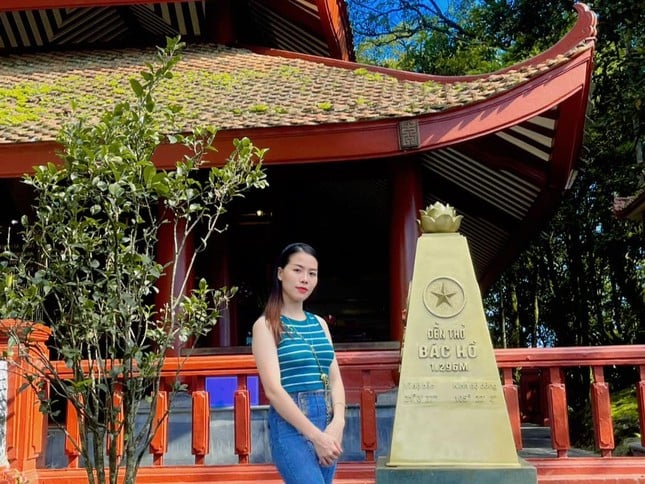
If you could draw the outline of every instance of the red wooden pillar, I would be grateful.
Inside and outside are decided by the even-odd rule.
[[[213,287],[231,287],[230,266],[230,260],[228,236],[225,232],[210,239],[208,248],[210,281]],[[237,303],[234,297],[228,308],[224,309],[216,325],[208,335],[208,346],[213,347],[227,347],[239,344],[237,318],[234,317]]]
[[[9,320],[0,320],[0,353],[12,354],[7,360],[6,445],[7,460],[11,469],[20,473],[21,478],[28,482],[38,482],[37,461],[43,449],[44,437],[44,416],[40,409],[40,402],[34,389],[26,384],[25,374],[34,374],[25,362],[29,358],[36,366],[42,357],[47,357],[48,351],[45,343],[51,334],[48,327],[11,319]],[[28,342],[21,351],[16,348],[9,349],[9,334],[10,330],[16,330],[24,335]],[[0,469],[0,481],[4,475],[11,475],[11,471]],[[26,356],[18,355],[22,351],[26,351]],[[24,389],[19,391],[24,384]]]
[[[158,311],[166,304],[170,302],[173,294],[176,298],[183,294],[188,294],[194,287],[193,276],[188,274],[190,267],[190,263],[194,250],[192,235],[184,236],[185,224],[184,219],[176,220],[171,212],[162,211],[162,217],[168,222],[161,225],[158,235],[157,261],[164,265],[172,261],[176,250],[180,250],[175,268],[175,276],[173,281],[172,276],[173,268],[170,264],[165,269],[165,273],[157,282],[158,292],[155,297],[155,304]],[[167,356],[179,356],[181,349],[181,344],[177,341],[172,349],[167,352]],[[182,288],[183,281],[187,282]]]
[[[206,10],[207,15],[206,20],[208,26],[205,30],[211,41],[217,44],[226,45],[233,45],[238,37],[235,31],[235,23],[233,19],[233,4],[234,0],[219,0],[209,4]]]
[[[418,164],[414,159],[403,159],[395,161],[393,166],[392,187],[392,204],[390,246],[390,340],[401,341],[403,336],[403,311],[407,306],[408,291],[412,276],[416,247],[419,231],[417,222],[418,212],[422,207],[423,200],[421,176]]]

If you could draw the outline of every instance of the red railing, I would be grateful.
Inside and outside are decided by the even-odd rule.
[[[496,359],[503,376],[504,392],[516,441],[519,434],[520,414],[518,387],[513,379],[514,369],[540,369],[546,377],[546,402],[552,447],[556,451],[557,458],[529,458],[530,463],[537,466],[539,483],[552,482],[562,484],[609,482],[618,484],[645,483],[645,456],[613,457],[612,452],[615,447],[610,391],[604,375],[605,369],[609,367],[636,367],[639,381],[634,382],[639,414],[641,445],[645,445],[645,345],[624,346],[552,348],[510,349],[496,350]],[[567,457],[571,449],[565,376],[566,371],[574,368],[585,368],[591,372],[590,392],[592,411],[592,417],[596,448],[601,454],[597,457]]]
[[[502,374],[504,393],[518,449],[522,449],[521,422],[521,397],[514,376],[521,373],[516,370],[539,369],[545,376],[546,407],[554,458],[527,458],[529,462],[537,467],[539,483],[577,483],[608,482],[620,484],[645,482],[645,456],[613,457],[612,452],[615,447],[609,388],[604,379],[604,368],[614,366],[632,366],[639,370],[639,381],[635,382],[639,408],[641,436],[645,435],[645,346],[627,346],[543,349],[509,349],[496,351],[497,362]],[[168,420],[163,421],[150,447],[152,465],[141,468],[137,482],[193,482],[216,481],[239,483],[265,481],[280,482],[273,465],[249,463],[252,448],[251,431],[251,404],[247,377],[258,374],[251,355],[229,355],[194,356],[186,359],[168,358],[163,371],[170,377],[175,375],[178,365],[183,364],[181,374],[191,383],[192,407],[192,450],[194,466],[165,466],[164,460],[168,447]],[[395,387],[400,359],[399,350],[338,351],[338,357],[347,389],[348,403],[358,406],[360,413],[360,446],[366,457],[362,461],[343,462],[339,465],[337,482],[374,482],[375,458],[378,443],[376,398],[378,394]],[[15,394],[17,381],[9,380],[10,393],[7,440],[9,460],[12,468],[29,474],[31,483],[86,483],[84,470],[78,468],[78,453],[71,445],[65,447],[68,464],[66,469],[32,468],[32,463],[43,450],[45,428],[41,419],[25,417],[28,407],[32,413],[38,413],[38,405],[24,399],[28,392]],[[210,451],[210,434],[211,412],[205,387],[205,378],[214,376],[237,376],[237,385],[233,400],[234,450],[238,463],[227,465],[206,465],[205,460]],[[565,372],[574,367],[588,368],[592,378],[591,387],[592,415],[598,453],[592,457],[569,457],[570,445]],[[78,433],[74,410],[68,409],[66,427],[71,436]],[[165,393],[157,404],[156,415],[163,415],[168,407]],[[29,446],[30,452],[17,452],[16,446]],[[66,371],[61,363],[59,368],[62,374]]]

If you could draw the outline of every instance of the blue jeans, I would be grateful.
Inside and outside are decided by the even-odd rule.
[[[332,466],[324,467],[320,465],[313,444],[308,440],[294,427],[283,419],[271,406],[268,415],[269,434],[272,458],[285,484],[332,484],[336,466],[336,461]],[[321,430],[325,429],[330,420],[330,416],[326,399],[325,391],[296,392],[290,395],[307,418]]]

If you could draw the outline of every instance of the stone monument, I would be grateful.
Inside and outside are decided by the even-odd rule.
[[[402,359],[390,454],[378,460],[375,481],[379,484],[401,483],[480,484],[536,484],[537,478],[536,469],[518,458],[479,290],[466,239],[457,232],[461,220],[452,207],[436,203],[421,212],[420,226],[422,233],[418,240],[412,280],[408,300],[407,321],[402,348]]]

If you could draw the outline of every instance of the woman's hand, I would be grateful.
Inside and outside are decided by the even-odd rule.
[[[320,432],[311,440],[314,446],[315,451],[319,459],[319,463],[323,466],[327,467],[333,465],[334,461],[340,457],[342,450],[340,444],[335,437],[326,431],[324,432]]]
[[[342,443],[344,427],[344,421],[339,420],[341,419],[334,418],[328,425],[325,430],[325,433],[331,436],[336,442],[341,449],[342,453]]]
[[[318,449],[314,444],[317,454],[319,457],[319,462],[324,466],[331,466],[335,460],[339,458],[342,453],[342,442],[344,426],[344,422],[339,419],[333,419],[326,428],[323,435],[329,438],[333,444],[331,451],[325,454],[318,453]]]

